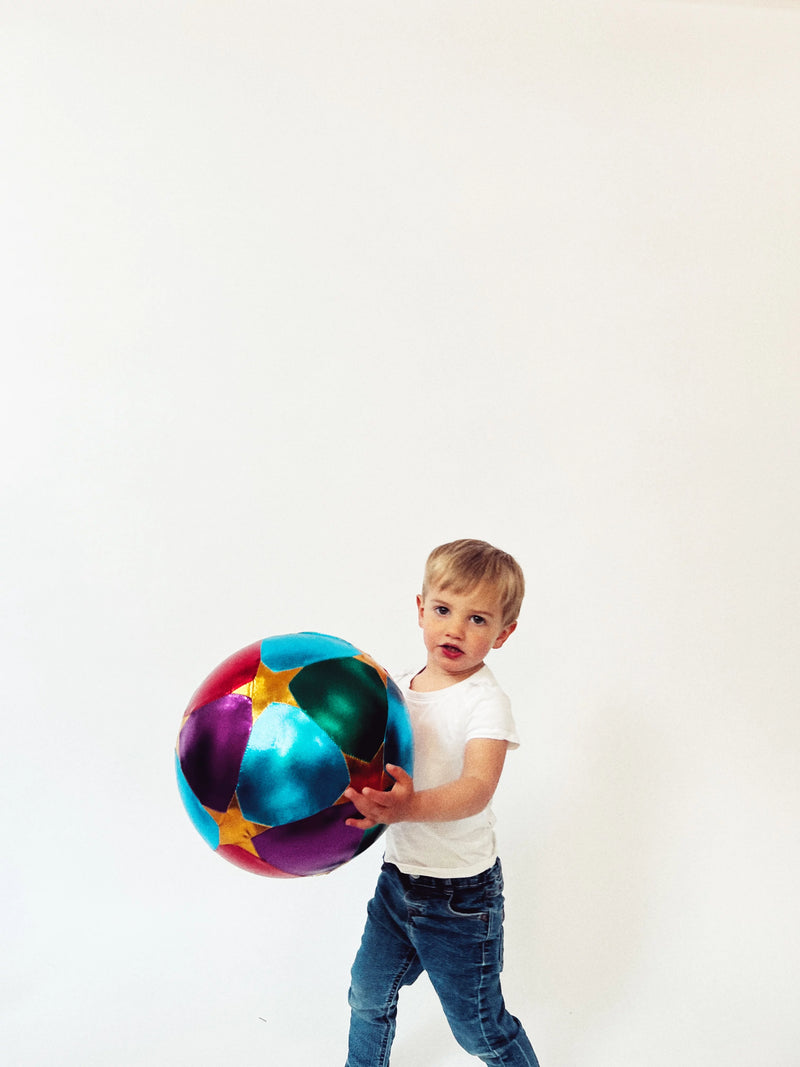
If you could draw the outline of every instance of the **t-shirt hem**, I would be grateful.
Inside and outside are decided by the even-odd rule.
[[[430,877],[446,879],[455,878],[466,878],[476,876],[493,867],[497,860],[497,853],[487,859],[483,859],[467,866],[455,868],[443,868],[412,864],[403,862],[384,855],[384,861],[396,867],[404,874],[414,877]]]

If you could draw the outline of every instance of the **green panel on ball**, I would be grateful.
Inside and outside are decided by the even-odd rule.
[[[387,719],[387,697],[385,684],[379,673],[367,663],[352,657],[325,661],[305,666],[290,683],[290,691],[304,712],[336,742],[344,752],[366,762],[370,761],[383,742]]]

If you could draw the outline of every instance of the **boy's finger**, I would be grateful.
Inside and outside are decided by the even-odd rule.
[[[403,768],[395,765],[387,764],[386,769],[391,776],[397,780],[410,780],[410,777]]]

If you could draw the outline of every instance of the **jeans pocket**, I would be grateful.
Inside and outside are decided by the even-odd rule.
[[[454,888],[448,893],[446,901],[449,914],[463,918],[476,920],[488,925],[491,908],[491,904],[487,897],[485,887],[466,887],[462,888]]]

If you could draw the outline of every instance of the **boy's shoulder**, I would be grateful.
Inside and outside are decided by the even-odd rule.
[[[482,667],[466,680],[472,682],[476,687],[483,688],[501,688],[495,676],[489,667],[484,663]]]

